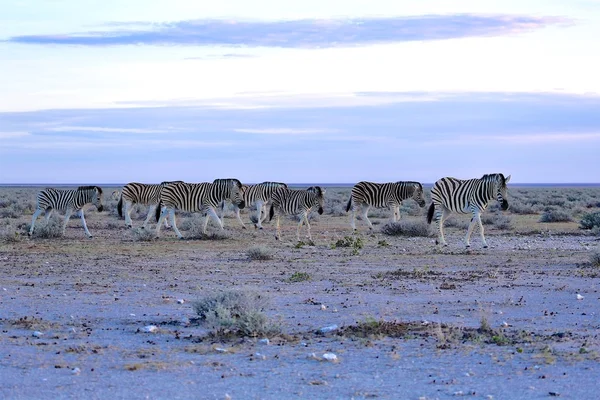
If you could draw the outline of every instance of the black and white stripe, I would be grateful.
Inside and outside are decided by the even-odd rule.
[[[275,190],[272,196],[272,201],[269,214],[271,220],[276,214],[276,238],[278,241],[281,237],[279,220],[281,215],[300,215],[300,220],[297,229],[297,240],[300,241],[300,228],[305,221],[307,228],[308,238],[312,240],[308,218],[309,213],[313,207],[318,207],[317,212],[323,215],[324,199],[325,190],[318,186],[314,186],[304,190],[291,190],[283,187]]]
[[[466,246],[470,247],[470,237],[475,224],[479,225],[481,238],[484,248],[488,247],[484,234],[484,230],[481,221],[481,214],[486,208],[490,201],[496,199],[501,205],[502,210],[508,209],[507,192],[506,184],[510,181],[510,174],[506,179],[502,173],[485,174],[481,179],[460,180],[450,177],[441,178],[434,185],[431,191],[432,203],[428,211],[427,222],[431,223],[437,207],[436,219],[439,229],[439,239],[435,242],[446,246],[443,229],[443,223],[452,212],[463,214],[471,213],[473,215],[466,234],[465,241]]]
[[[408,181],[404,181],[385,183],[376,183],[363,181],[356,184],[352,189],[351,196],[347,204],[346,212],[351,210],[350,223],[353,230],[356,230],[355,221],[355,215],[356,209],[362,209],[362,219],[365,220],[371,230],[373,226],[367,215],[368,211],[370,207],[381,208],[387,207],[393,209],[392,221],[397,222],[400,218],[399,208],[403,200],[411,198],[417,202],[421,208],[426,205],[422,184],[418,182]]]
[[[88,229],[84,216],[83,207],[89,203],[93,204],[100,213],[103,209],[102,200],[102,189],[97,186],[81,186],[76,189],[66,190],[62,190],[51,188],[47,188],[38,193],[36,210],[33,215],[30,229],[28,233],[29,236],[33,235],[36,219],[41,213],[45,211],[45,218],[47,223],[54,209],[65,213],[65,217],[62,229],[64,234],[67,224],[72,213],[76,211],[80,217],[87,236],[91,238],[92,236]]]
[[[143,224],[142,228],[146,227],[151,217],[155,215],[156,209],[160,200],[160,195],[163,188],[170,183],[179,183],[183,181],[166,181],[159,184],[148,184],[133,182],[126,184],[123,188],[117,206],[118,213],[121,218],[125,215],[125,222],[127,227],[131,228],[132,226],[131,213],[135,203],[149,206],[148,214]],[[165,227],[169,227],[167,220],[165,218]],[[125,211],[123,214],[123,204]]]
[[[180,239],[183,237],[176,225],[175,214],[176,209],[189,212],[199,212],[206,216],[203,228],[203,233],[206,233],[209,216],[212,216],[223,230],[223,225],[216,212],[216,210],[224,200],[228,200],[241,209],[245,207],[245,203],[242,197],[242,185],[240,181],[236,179],[219,179],[211,183],[207,182],[194,184],[181,182],[166,185],[161,192],[160,201],[160,207],[156,211],[156,215],[158,223],[156,229],[156,236],[159,236],[161,224],[164,218],[170,215],[174,231]]]
[[[255,228],[263,229],[262,223],[267,216],[267,207],[270,205],[273,192],[280,187],[287,188],[286,183],[272,182],[267,181],[259,184],[251,185],[242,185],[243,198],[246,205],[249,208],[251,204],[254,204],[256,208],[256,219]],[[246,227],[240,216],[240,212],[238,207],[234,205],[234,211],[238,220],[245,230]],[[221,209],[221,220],[223,223],[223,216],[225,205],[223,201]]]

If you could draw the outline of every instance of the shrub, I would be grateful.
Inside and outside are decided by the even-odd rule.
[[[279,327],[269,321],[269,319],[263,312],[268,303],[266,296],[256,292],[230,290],[212,296],[208,296],[192,304],[194,309],[199,316],[200,321],[206,326],[219,332],[228,330],[242,336],[263,336],[273,334],[279,332]]]
[[[62,227],[63,223],[57,215],[53,214],[47,223],[41,222],[41,221],[36,224],[33,236],[37,238],[57,238],[62,237],[64,233]]]
[[[563,222],[568,222],[572,221],[571,216],[567,213],[563,211],[559,210],[549,209],[542,214],[538,222],[546,223]]]
[[[247,255],[250,260],[269,260],[273,258],[273,252],[272,250],[265,247],[260,246],[251,248],[247,251]]]
[[[21,237],[19,233],[12,224],[9,224],[0,229],[0,242],[17,242],[21,240]]]
[[[133,237],[134,241],[152,241],[155,237],[155,231],[151,229],[144,229],[140,227],[133,229]]]
[[[310,280],[310,276],[308,273],[304,272],[294,272],[286,281],[292,283],[306,281]]]
[[[391,222],[384,225],[381,230],[383,234],[394,236],[423,237],[429,237],[429,227],[425,220],[420,220],[404,220],[399,222]]]
[[[580,227],[583,229],[587,229],[600,228],[600,212],[597,212],[593,213],[585,214],[582,218],[580,222]]]

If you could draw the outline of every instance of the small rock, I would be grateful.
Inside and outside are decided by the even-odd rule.
[[[576,295],[577,300],[583,300],[584,298],[585,297],[579,294]]]
[[[334,362],[338,361],[336,354],[332,353],[324,353],[322,357],[324,360]]]
[[[266,360],[266,356],[262,354],[257,352],[257,353],[254,354],[254,357],[261,360]]]
[[[270,344],[270,340],[267,338],[263,338],[258,341],[258,343],[265,345],[269,345]]]
[[[323,304],[320,305],[321,310],[326,310],[327,308],[327,306]]]
[[[34,331],[32,334],[33,337],[38,337],[38,338],[43,336],[45,334],[42,332],[38,331]]]
[[[154,325],[148,325],[143,328],[143,331],[149,333],[153,333],[158,331],[158,327]]]
[[[321,328],[316,332],[322,334],[334,331],[338,329],[338,325],[335,324]]]
[[[177,302],[179,304],[184,304],[185,300],[183,299],[178,299]]]
[[[228,350],[224,348],[218,347],[217,347],[213,349],[217,352],[224,353],[228,352]]]
[[[79,375],[81,372],[80,368],[76,367],[71,370],[71,373],[75,375]]]

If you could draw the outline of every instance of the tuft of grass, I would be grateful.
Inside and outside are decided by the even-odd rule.
[[[342,239],[337,240],[336,242],[331,245],[331,249],[340,248],[352,248],[352,255],[357,255],[361,252],[358,251],[363,248],[364,244],[362,238],[358,237],[347,236]]]
[[[13,243],[21,241],[21,236],[17,229],[16,229],[12,223],[7,224],[7,225],[0,229],[0,242]]]
[[[134,241],[138,242],[140,241],[147,242],[151,241],[155,239],[155,234],[154,230],[148,229],[143,229],[140,227],[133,229],[133,237]]]
[[[539,222],[545,223],[564,222],[568,222],[572,221],[571,216],[567,213],[563,211],[551,209],[544,212],[540,217]]]
[[[310,276],[308,273],[304,272],[295,272],[285,281],[292,283],[306,281],[310,280]]]
[[[384,225],[381,230],[382,233],[387,235],[394,236],[421,237],[429,237],[429,227],[427,223],[423,220],[404,220],[399,222],[391,222]]]
[[[597,212],[593,213],[585,214],[582,218],[580,222],[580,228],[583,229],[600,229],[600,212]]]
[[[274,335],[280,331],[280,327],[276,324],[270,321],[268,317],[263,312],[267,305],[268,301],[265,295],[256,292],[246,291],[238,291],[230,290],[213,295],[207,296],[193,303],[194,309],[198,315],[201,323],[209,328],[214,330],[217,335],[234,335],[244,337],[249,336],[253,337]]]
[[[273,258],[273,250],[270,249],[262,246],[256,246],[258,247],[254,247],[250,248],[247,252],[247,255],[250,260],[269,260]]]

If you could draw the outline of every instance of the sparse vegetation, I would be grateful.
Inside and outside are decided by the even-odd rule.
[[[564,211],[560,210],[553,209],[549,209],[543,213],[540,218],[539,222],[547,223],[564,222],[568,222],[572,221],[571,215]]]
[[[35,226],[33,237],[38,238],[50,239],[53,238],[58,238],[62,237],[64,233],[62,228],[63,222],[59,216],[55,212],[50,218],[46,224],[45,219],[38,219]]]
[[[267,307],[268,301],[265,295],[256,292],[244,291],[236,291],[230,290],[214,295],[206,297],[198,301],[193,304],[194,309],[198,315],[201,323],[209,328],[214,330],[217,335],[224,335],[231,334],[244,337],[245,336],[255,337],[272,335],[280,331],[280,326],[270,321],[263,311]]]
[[[290,283],[293,283],[306,281],[310,280],[310,276],[308,273],[304,272],[294,272],[286,281]]]
[[[590,256],[590,261],[593,267],[600,267],[600,250],[596,250],[592,252]]]
[[[429,237],[429,227],[425,220],[403,220],[399,222],[390,222],[384,225],[381,230],[382,233],[387,235],[394,236],[421,237]]]
[[[357,255],[361,252],[358,251],[363,248],[364,244],[362,238],[357,236],[346,236],[342,239],[340,239],[330,245],[332,249],[341,248],[352,248],[352,255]]]
[[[148,242],[154,240],[156,235],[155,236],[155,231],[152,229],[146,229],[139,227],[138,228],[134,228],[133,233],[133,237],[134,241],[141,241]]]
[[[262,246],[251,247],[247,252],[247,255],[250,260],[269,260],[273,258],[273,250],[270,249]]]
[[[596,230],[600,229],[600,212],[594,212],[596,213],[591,213],[585,214],[582,218],[580,222],[580,225],[581,229],[596,229]]]

